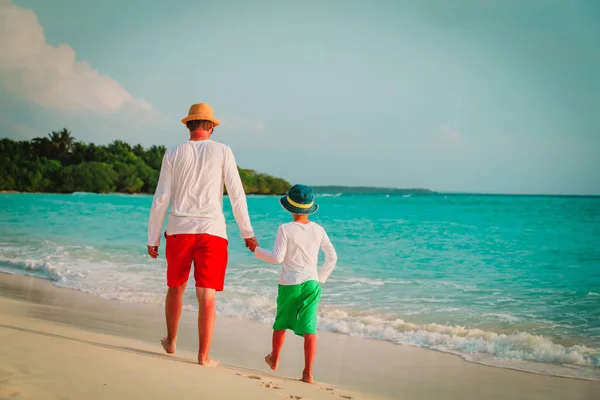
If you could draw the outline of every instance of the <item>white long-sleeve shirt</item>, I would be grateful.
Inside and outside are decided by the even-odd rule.
[[[324,284],[337,263],[337,254],[324,228],[313,222],[306,224],[291,222],[279,226],[273,252],[257,247],[255,251],[256,258],[274,264],[282,264],[282,269],[279,284],[284,285],[295,285],[311,280],[316,280]],[[325,258],[324,264],[318,270],[318,257],[320,248],[324,252]]]
[[[159,179],[151,208],[148,229],[148,246],[158,246],[165,217],[171,203],[171,211],[168,219],[167,234],[206,233],[227,239],[225,218],[223,212],[223,190],[224,184],[231,202],[235,219],[240,229],[242,238],[252,238],[254,234],[249,217],[245,194],[233,153],[229,146],[210,140],[190,141],[167,150],[163,158]]]

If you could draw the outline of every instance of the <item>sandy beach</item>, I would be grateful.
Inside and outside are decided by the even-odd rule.
[[[316,385],[308,385],[297,380],[302,364],[301,340],[290,334],[283,353],[280,370],[275,373],[269,370],[262,360],[269,349],[270,326],[241,320],[218,318],[214,337],[213,354],[223,365],[215,369],[199,367],[195,362],[196,335],[195,313],[184,311],[177,354],[171,357],[163,353],[158,340],[163,333],[163,311],[160,307],[109,300],[79,292],[54,287],[49,281],[0,273],[0,399],[104,399],[108,398],[173,399],[185,398],[214,399],[323,399],[342,398],[365,399],[597,399],[600,395],[600,382],[545,376],[469,363],[456,356],[420,348],[323,332],[319,334],[319,349],[315,367]]]

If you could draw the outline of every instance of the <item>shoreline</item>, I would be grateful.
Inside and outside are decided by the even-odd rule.
[[[319,352],[315,365],[315,379],[319,382],[329,382],[347,392],[363,393],[352,397],[378,396],[382,398],[443,398],[468,397],[475,392],[485,396],[479,398],[506,398],[506,381],[510,381],[515,395],[528,394],[523,398],[557,399],[561,398],[586,399],[600,394],[600,382],[589,380],[557,377],[488,366],[466,361],[459,356],[414,346],[397,345],[380,340],[359,338],[328,332],[319,332]],[[111,300],[69,289],[55,287],[50,281],[18,275],[0,274],[0,297],[4,302],[16,302],[17,315],[31,317],[37,321],[67,326],[71,329],[114,336],[118,338],[137,341],[160,351],[158,340],[165,333],[162,307]],[[301,339],[289,335],[284,350],[281,369],[277,374],[270,371],[262,359],[270,347],[270,327],[260,323],[217,316],[212,355],[229,366],[245,369],[259,376],[279,376],[283,379],[295,379],[302,367]],[[196,346],[195,312],[184,311],[182,315],[181,332],[178,345],[192,360]],[[2,307],[2,321],[7,314]]]
[[[511,370],[543,376],[573,379],[596,382],[600,382],[600,368],[586,365],[552,362],[547,362],[521,358],[504,358],[483,352],[470,352],[458,350],[451,348],[439,348],[425,344],[405,342],[399,342],[367,332],[354,329],[347,331],[332,329],[320,328],[318,333],[323,334],[359,338],[363,340],[372,340],[386,343],[393,346],[406,346],[458,357],[464,362],[471,363],[487,367]],[[43,281],[60,290],[72,291],[103,300],[122,302],[131,305],[137,305],[162,309],[164,303],[159,303],[155,301],[148,301],[140,302],[126,298],[110,296],[95,292],[62,285],[53,278],[33,274],[4,271],[0,269],[0,275],[5,274],[12,276],[25,277]],[[251,316],[229,312],[224,314],[217,310],[218,317],[230,320],[236,320],[270,327],[270,323],[261,318],[257,319]],[[198,309],[192,304],[184,304],[184,313],[195,313]],[[489,332],[493,334],[511,336],[511,331],[504,332],[497,329]],[[195,302],[194,294],[188,288],[186,298]],[[567,346],[551,338],[550,345]],[[548,337],[531,335],[531,340],[546,339]],[[458,334],[458,339],[470,336],[464,334]],[[161,294],[156,291],[152,292],[164,299]],[[474,335],[482,334],[474,328]],[[529,346],[525,340],[522,345]],[[355,320],[349,324],[360,322]],[[430,330],[425,332],[431,334]]]
[[[515,358],[497,357],[493,353],[479,352],[471,352],[449,347],[441,348],[424,344],[407,341],[397,341],[364,331],[364,326],[360,329],[355,326],[353,329],[347,330],[329,329],[325,327],[318,328],[320,333],[346,336],[359,338],[363,340],[374,340],[378,342],[384,342],[393,346],[407,346],[459,357],[462,361],[488,367],[511,370],[545,376],[600,382],[600,368],[583,364],[539,361],[521,357]],[[64,285],[51,276],[45,276],[33,273],[10,271],[0,269],[0,276],[4,274],[36,279],[50,284],[57,289],[62,290],[72,291],[104,300],[124,302],[128,304],[162,308],[165,304],[155,301],[136,301],[129,298],[111,296],[92,290]],[[231,309],[223,314],[217,310],[219,318],[244,321],[250,323],[255,323],[266,326],[271,324],[263,318],[257,318],[243,314],[232,313]],[[530,340],[548,339],[550,344],[561,346],[568,351],[567,347],[576,345],[585,349],[587,345],[580,340],[567,342],[562,342],[556,338],[531,334]],[[512,337],[514,330],[504,330],[487,326],[490,334]],[[197,309],[194,304],[184,304],[184,312],[196,313]],[[188,287],[186,298],[195,302],[195,296]],[[470,337],[470,333],[457,333],[458,338]],[[469,328],[477,336],[482,333],[476,328]],[[413,332],[422,333],[420,329],[427,329],[427,325],[417,329]],[[348,324],[361,323],[360,320],[352,320]],[[459,326],[444,326],[451,329],[462,328]],[[164,298],[159,292],[153,291],[154,295]],[[527,341],[523,341],[523,346],[528,346]],[[328,321],[327,316],[320,315]],[[430,334],[432,330],[424,332]],[[324,315],[329,312],[323,311]],[[544,351],[543,347],[539,348]]]

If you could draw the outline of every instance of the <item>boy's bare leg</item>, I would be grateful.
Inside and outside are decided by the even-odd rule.
[[[312,375],[312,368],[313,364],[316,354],[316,347],[317,345],[316,334],[304,334],[304,343],[305,363],[305,367],[303,373],[302,380],[307,383],[314,383]]]
[[[165,313],[167,329],[167,336],[162,339],[161,343],[166,352],[169,354],[175,353],[176,347],[176,341],[179,322],[182,310],[182,301],[186,286],[186,282],[184,284],[178,287],[168,288],[165,304]]]
[[[196,293],[199,305],[198,318],[199,350],[198,357],[198,361],[200,365],[212,367],[218,366],[219,362],[210,359],[209,356],[210,349],[214,327],[216,310],[216,298],[214,289],[196,287]]]
[[[285,336],[286,332],[285,330],[274,330],[272,340],[272,352],[265,357],[265,361],[269,366],[273,370],[277,370],[280,356],[280,353],[285,340]]]

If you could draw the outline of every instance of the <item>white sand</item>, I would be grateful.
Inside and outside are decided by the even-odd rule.
[[[84,331],[39,320],[12,315],[9,311],[14,310],[14,303],[1,299],[0,306],[10,314],[2,313],[2,327],[0,337],[0,377],[0,399],[181,399],[185,398],[210,399],[268,399],[295,398],[330,399],[332,395],[318,385],[309,385],[287,379],[275,378],[234,367],[204,368],[193,362],[194,354],[184,352],[176,356],[163,355],[157,351],[157,346],[139,341]],[[356,395],[334,389],[331,393]]]
[[[175,399],[184,398],[213,399],[279,399],[283,398],[328,399],[350,398],[359,399],[600,399],[600,382],[537,375],[468,363],[455,356],[419,348],[320,332],[315,372],[316,385],[308,385],[296,380],[302,370],[302,341],[290,334],[283,350],[280,371],[274,373],[264,364],[263,357],[269,351],[271,330],[267,325],[218,317],[211,354],[225,365],[215,369],[200,367],[194,362],[197,343],[195,313],[183,313],[177,354],[171,357],[163,353],[159,341],[164,332],[163,308],[109,300],[52,286],[48,281],[0,274],[0,399]]]

